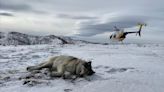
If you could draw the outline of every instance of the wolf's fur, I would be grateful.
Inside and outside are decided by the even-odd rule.
[[[45,62],[35,66],[31,66],[27,67],[27,69],[28,71],[39,70],[43,68],[49,68],[51,72],[51,76],[56,77],[64,77],[69,78],[71,74],[72,75],[75,75],[79,77],[85,76],[87,75],[91,75],[95,73],[92,69],[91,62],[87,62],[85,61],[72,56],[66,56],[62,55],[60,56],[52,57],[50,58]]]

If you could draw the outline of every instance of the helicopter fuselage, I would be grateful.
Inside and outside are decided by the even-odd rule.
[[[124,31],[118,31],[110,36],[110,39],[118,41],[123,41],[126,37],[126,33],[125,35]]]

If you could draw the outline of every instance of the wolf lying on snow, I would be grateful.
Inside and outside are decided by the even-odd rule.
[[[51,77],[56,77],[71,78],[72,75],[74,75],[77,77],[75,78],[80,77],[85,77],[85,76],[94,74],[95,73],[92,69],[91,62],[92,61],[88,62],[85,61],[72,56],[66,56],[62,55],[60,56],[52,57],[50,58],[45,62],[35,66],[31,66],[27,67],[27,71],[40,70],[43,68],[49,68],[51,73],[51,75],[50,73]]]

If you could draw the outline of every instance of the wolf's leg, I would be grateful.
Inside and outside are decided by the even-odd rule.
[[[27,71],[39,70],[43,68],[49,68],[53,65],[49,62],[45,62],[40,64],[39,65],[33,66],[31,66],[27,67]]]
[[[57,66],[57,71],[52,71],[51,73],[51,77],[62,77],[64,74],[64,66],[60,65],[61,66]]]
[[[78,75],[72,74],[69,72],[65,72],[62,77],[64,79],[75,79],[77,76]]]

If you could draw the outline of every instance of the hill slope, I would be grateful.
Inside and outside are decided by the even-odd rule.
[[[90,42],[79,40],[73,40],[72,38],[68,37],[61,37],[53,35],[43,36],[38,36],[30,35],[22,33],[16,32],[7,32],[9,33],[0,32],[0,45],[28,45],[43,44],[68,44],[83,43],[92,43]]]

